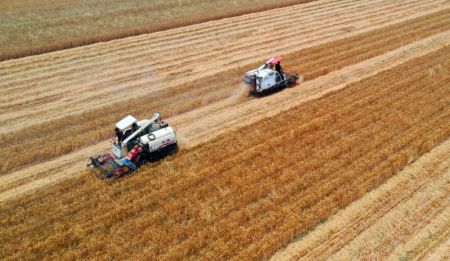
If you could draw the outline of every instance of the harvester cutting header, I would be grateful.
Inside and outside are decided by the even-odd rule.
[[[115,132],[116,136],[112,143],[112,153],[101,154],[91,157],[88,166],[92,168],[97,177],[103,179],[107,178],[120,177],[136,170],[141,165],[147,162],[161,158],[176,149],[177,145],[176,133],[169,125],[161,120],[159,113],[155,113],[152,118],[139,121],[130,115],[116,123]]]
[[[258,68],[250,71],[247,71],[244,76],[243,81],[250,86],[250,93],[263,93],[267,92],[271,90],[281,89],[286,87],[290,87],[294,86],[299,78],[299,74],[288,74],[284,72],[281,66],[282,56],[277,56],[270,59],[264,64]]]

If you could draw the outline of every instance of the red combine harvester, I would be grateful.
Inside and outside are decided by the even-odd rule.
[[[177,147],[176,133],[168,124],[162,121],[159,113],[155,113],[151,119],[139,121],[131,115],[127,116],[116,124],[116,137],[112,143],[112,153],[99,154],[91,157],[88,166],[99,179],[117,178],[133,172],[140,166],[148,161],[157,160],[174,151]]]

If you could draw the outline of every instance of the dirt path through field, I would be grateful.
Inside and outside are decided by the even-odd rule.
[[[354,1],[320,1],[308,4],[274,10],[202,24],[104,43],[0,63],[0,133],[9,132],[39,123],[98,107],[151,93],[199,79],[242,66],[263,60],[275,53],[283,54],[334,40],[340,39],[450,8],[450,3],[445,0],[392,2],[384,0],[352,2]],[[282,37],[273,37],[273,32],[277,32]]]
[[[272,260],[301,260],[324,259],[340,260],[359,259],[384,259],[390,255],[389,259],[396,260],[404,258],[411,259],[422,255],[431,254],[435,251],[439,252],[440,246],[445,247],[445,242],[448,238],[450,217],[450,192],[449,188],[450,178],[450,140],[448,140],[414,162],[384,184],[353,203],[307,234],[299,237],[297,242],[291,243],[287,248],[280,251],[272,257]]]
[[[348,84],[376,74],[417,57],[425,55],[450,44],[450,32],[445,32],[414,43],[385,54],[339,70],[305,83],[296,88],[289,89],[271,96],[251,100],[236,104],[240,93],[238,89],[235,97],[168,119],[180,135],[181,147],[191,147],[224,133],[257,121],[263,118],[274,115],[309,100],[318,98],[329,92],[346,87]],[[4,176],[0,176],[0,202],[20,196],[56,183],[62,180],[82,174],[86,164],[88,156],[99,152],[108,150],[110,144],[106,141],[46,162],[28,167]]]

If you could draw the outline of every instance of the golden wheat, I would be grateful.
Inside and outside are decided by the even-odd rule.
[[[210,258],[260,259],[269,257],[279,248],[388,179],[409,162],[411,158],[416,158],[450,136],[450,75],[450,47],[445,48],[356,83],[342,90],[227,134],[189,150],[181,151],[161,162],[143,167],[136,175],[116,183],[106,184],[86,175],[63,183],[31,196],[6,203],[0,207],[0,220],[1,258],[12,259],[28,256],[38,259],[53,257],[68,258],[110,258],[185,259]]]

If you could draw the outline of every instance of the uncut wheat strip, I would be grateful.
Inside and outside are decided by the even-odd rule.
[[[337,9],[342,5],[352,1],[350,0],[347,1],[317,1],[309,3],[305,5],[298,5],[285,8],[254,13],[246,15],[230,18],[177,28],[155,33],[142,35],[113,41],[80,47],[76,49],[72,49],[56,52],[49,54],[33,56],[15,60],[8,63],[3,63],[4,69],[10,68],[6,65],[28,68],[23,66],[32,66],[35,64],[52,62],[56,59],[60,59],[63,61],[68,61],[76,59],[81,50],[77,49],[82,49],[86,55],[96,55],[100,46],[104,53],[118,51],[125,48],[132,48],[144,44],[148,45],[157,44],[156,46],[162,45],[167,41],[180,41],[179,36],[182,35],[185,39],[196,40],[215,34],[218,27],[230,32],[234,31],[235,24],[250,22],[255,23],[259,23],[267,19],[273,20],[278,18],[280,14],[285,15],[295,12],[300,12],[308,16],[317,12],[321,13],[325,11]]]
[[[344,58],[347,54],[349,56],[350,55],[354,55],[351,53],[345,53],[341,56]],[[344,63],[345,59],[343,59],[343,61]],[[375,43],[376,43],[376,42],[375,41]],[[375,45],[376,47],[376,44]]]
[[[169,120],[175,126],[177,126],[177,131],[184,137],[189,140],[190,146],[206,141],[208,137],[199,138],[206,133],[196,134],[202,131],[197,127],[192,132],[182,130],[194,126],[204,127],[209,133],[209,138],[216,136],[225,132],[227,127],[233,129],[250,123],[284,110],[308,100],[314,99],[322,96],[328,92],[343,88],[349,83],[354,82],[365,77],[373,76],[378,72],[385,70],[412,59],[426,54],[436,50],[443,45],[448,44],[450,37],[450,32],[446,32],[423,40],[398,49],[381,56],[373,58],[363,62],[332,73],[324,77],[303,84],[301,92],[296,89],[285,90],[284,92],[278,95],[255,100],[251,103],[247,103],[253,108],[246,109],[247,113],[241,114],[240,119],[230,125],[224,124],[239,115],[234,109],[231,113],[227,109],[221,112],[222,116],[215,114],[209,116],[210,124],[205,124],[205,119],[208,114],[207,110],[203,109],[188,113],[183,114],[183,117],[175,117]],[[59,181],[71,176],[76,176],[81,168],[82,164],[78,163],[74,168],[66,169],[64,175],[55,174],[61,178],[51,178],[45,177],[46,169],[52,166],[56,167],[63,162],[73,158],[74,162],[86,157],[89,147],[88,149],[69,154],[62,157],[15,172],[5,176],[0,177],[0,182],[1,186],[8,186],[17,179],[29,178],[35,176],[40,176],[45,179],[40,181],[42,185],[54,184],[55,181]],[[0,200],[1,202],[14,197],[19,194],[28,193],[42,186],[34,186],[32,181],[30,184],[0,194]],[[271,113],[267,115],[259,115],[255,117],[255,112],[260,111],[253,109],[262,107],[260,106],[272,107]],[[102,142],[95,146],[100,151],[106,151],[108,147],[108,142]],[[217,105],[207,107],[212,111]],[[210,128],[215,125],[223,126],[220,128]],[[269,100],[276,100],[269,104]],[[287,102],[284,106],[282,101]],[[198,115],[203,115],[201,119]],[[222,122],[217,121],[222,118]],[[40,169],[43,171],[35,171]]]
[[[190,120],[190,119],[189,118],[189,120]]]
[[[32,121],[28,121],[26,122],[30,122]]]
[[[440,176],[437,180],[432,180],[427,185],[425,189],[414,194],[412,198],[400,204],[379,219],[371,226],[363,232],[332,256],[330,257],[332,260],[353,259],[362,259],[385,258],[394,248],[399,242],[403,242],[409,239],[410,234],[417,230],[419,230],[426,224],[436,218],[435,214],[448,214],[448,211],[445,210],[449,203],[449,199],[450,189],[449,191],[450,176],[447,172],[443,172],[444,175]]]
[[[310,259],[318,258],[325,259],[338,250],[382,216],[400,203],[409,199],[417,191],[450,166],[450,161],[447,156],[448,151],[450,147],[450,140],[447,140],[419,158],[419,159],[407,167],[378,188],[370,192],[366,195],[331,217],[327,222],[316,227],[299,241],[291,243],[285,248],[276,253],[271,260],[287,260]]]
[[[435,248],[449,237],[450,233],[450,207],[448,207],[449,196],[442,201],[447,202],[447,206],[444,206],[444,211],[418,232],[415,232],[411,238],[405,242],[404,241],[397,245],[395,249],[391,252],[387,258],[387,260],[398,260],[404,257],[408,257],[410,259],[418,260],[423,258],[426,254],[433,252]],[[443,179],[450,177],[450,166],[447,170],[447,175]]]

